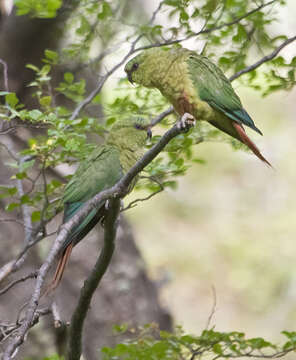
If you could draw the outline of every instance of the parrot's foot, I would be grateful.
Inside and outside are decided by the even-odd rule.
[[[110,201],[107,199],[105,203],[105,209],[108,210],[109,210],[110,206]]]
[[[120,213],[124,208],[124,202],[121,198],[120,201]]]
[[[196,122],[195,118],[190,114],[188,113],[184,113],[180,120],[178,121],[177,125],[180,130],[188,130],[192,127],[195,126]]]
[[[108,210],[109,210],[110,206],[110,201],[107,199],[105,203],[105,209]],[[124,207],[124,203],[122,199],[120,199],[120,212]]]

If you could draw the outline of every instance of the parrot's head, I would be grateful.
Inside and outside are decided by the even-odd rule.
[[[126,118],[122,118],[116,121],[112,127],[108,136],[107,142],[114,144],[118,146],[126,147],[127,146],[131,148],[144,147],[146,142],[147,138],[151,138],[152,134],[151,129],[150,122],[142,118],[136,117],[130,117]]]
[[[131,59],[126,65],[124,69],[127,74],[128,80],[132,83],[136,83],[142,85],[146,87],[156,87],[157,79],[167,67],[170,55],[170,51],[166,48],[154,48],[145,50],[138,55]]]

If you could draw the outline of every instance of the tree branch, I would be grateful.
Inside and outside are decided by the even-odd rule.
[[[153,44],[148,45],[137,48],[135,51],[139,51],[147,49],[154,47],[157,47],[166,46],[179,43],[190,39],[194,37],[196,37],[202,34],[206,34],[210,33],[214,31],[221,30],[222,28],[234,25],[238,23],[242,20],[250,16],[264,8],[274,3],[279,0],[272,0],[262,5],[261,5],[239,17],[232,21],[225,23],[220,24],[220,25],[209,28],[204,29],[204,27],[199,31],[195,33],[193,33],[183,38],[179,39],[165,41],[161,43]]]
[[[136,207],[139,202],[143,202],[149,200],[156,195],[164,190],[164,189],[162,186],[161,188],[154,192],[143,198],[139,198],[132,201],[124,208],[120,211],[122,212],[126,211],[132,208]]]
[[[165,117],[173,113],[174,111],[174,110],[173,106],[170,106],[170,107],[157,116],[153,119],[152,119],[150,123],[150,127],[153,127],[163,120]]]
[[[21,327],[23,323],[23,320],[17,320],[17,322],[12,324],[0,324],[0,341],[4,341],[9,337]],[[43,308],[45,309],[40,309],[36,311],[31,322],[29,326],[30,328],[37,324],[39,322],[39,318],[42,316],[47,315],[51,313],[51,310],[48,308]],[[12,355],[11,360],[17,353],[17,348]]]
[[[23,282],[27,280],[27,279],[36,278],[37,274],[37,271],[35,271],[33,272],[14,281],[13,281],[4,288],[0,290],[0,296],[7,292],[10,289],[17,284],[21,282]]]
[[[108,209],[104,224],[104,245],[99,257],[92,271],[82,287],[77,305],[72,316],[68,339],[69,338],[67,358],[69,360],[79,360],[82,352],[82,338],[83,326],[90,304],[92,297],[108,267],[110,264],[112,256],[114,251],[117,226],[116,221],[119,214],[120,206],[120,199],[114,199],[110,201],[110,208]]]
[[[45,277],[48,272],[50,267],[63,245],[64,241],[71,230],[94,208],[100,203],[111,198],[119,198],[123,197],[128,193],[129,185],[134,178],[136,176],[157,156],[172,139],[184,131],[176,123],[172,128],[168,130],[154,146],[146,152],[142,158],[122,177],[120,181],[111,188],[98,193],[95,197],[87,202],[84,207],[80,210],[67,222],[62,226],[60,231],[46,259],[39,270],[34,290],[29,303],[24,321],[20,328],[17,336],[13,339],[4,352],[3,360],[11,360],[14,352],[23,342],[32,322],[37,309],[41,293],[41,289],[44,282]]]
[[[244,74],[256,69],[264,63],[269,61],[276,57],[281,50],[285,47],[291,43],[296,40],[296,35],[293,37],[289,38],[282,43],[282,44],[272,51],[269,55],[265,56],[253,64],[239,71],[230,77],[229,80],[232,81]]]

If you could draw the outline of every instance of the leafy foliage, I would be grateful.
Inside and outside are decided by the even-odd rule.
[[[212,329],[203,331],[200,336],[186,334],[181,327],[177,328],[174,334],[159,330],[155,324],[151,324],[137,330],[131,329],[131,333],[136,331],[137,335],[131,340],[125,343],[120,343],[113,348],[105,347],[102,350],[104,360],[123,359],[143,359],[147,360],[160,359],[177,359],[218,359],[241,358],[279,358],[296,349],[296,339],[295,332],[282,332],[287,340],[281,345],[276,345],[262,338],[246,338],[245,334],[241,332],[219,332]]]
[[[61,6],[63,1],[59,0],[14,0],[15,4],[17,7],[17,15],[24,15],[28,14],[32,16],[32,17],[45,18],[52,18],[56,16],[57,11]]]
[[[283,331],[282,334],[286,340],[280,345],[272,343],[260,337],[252,338],[247,338],[244,333],[235,331],[231,332],[218,332],[213,329],[207,330],[203,330],[199,336],[185,333],[181,327],[177,327],[174,333],[160,331],[156,324],[148,324],[138,328],[129,328],[125,325],[119,326],[115,326],[114,330],[117,335],[127,334],[131,340],[118,344],[113,347],[103,347],[101,350],[103,360],[137,360],[141,359],[150,360],[177,360],[181,359],[185,360],[204,359],[208,360],[242,358],[252,358],[256,359],[265,358],[273,359],[280,358],[291,352],[296,352],[296,332]],[[61,360],[64,358],[54,355],[43,360]]]

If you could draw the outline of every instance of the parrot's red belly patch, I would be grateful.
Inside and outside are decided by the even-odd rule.
[[[189,113],[193,115],[193,108],[192,104],[188,101],[188,98],[184,92],[181,97],[178,98],[176,103],[174,107],[180,115],[183,115],[185,113]]]

